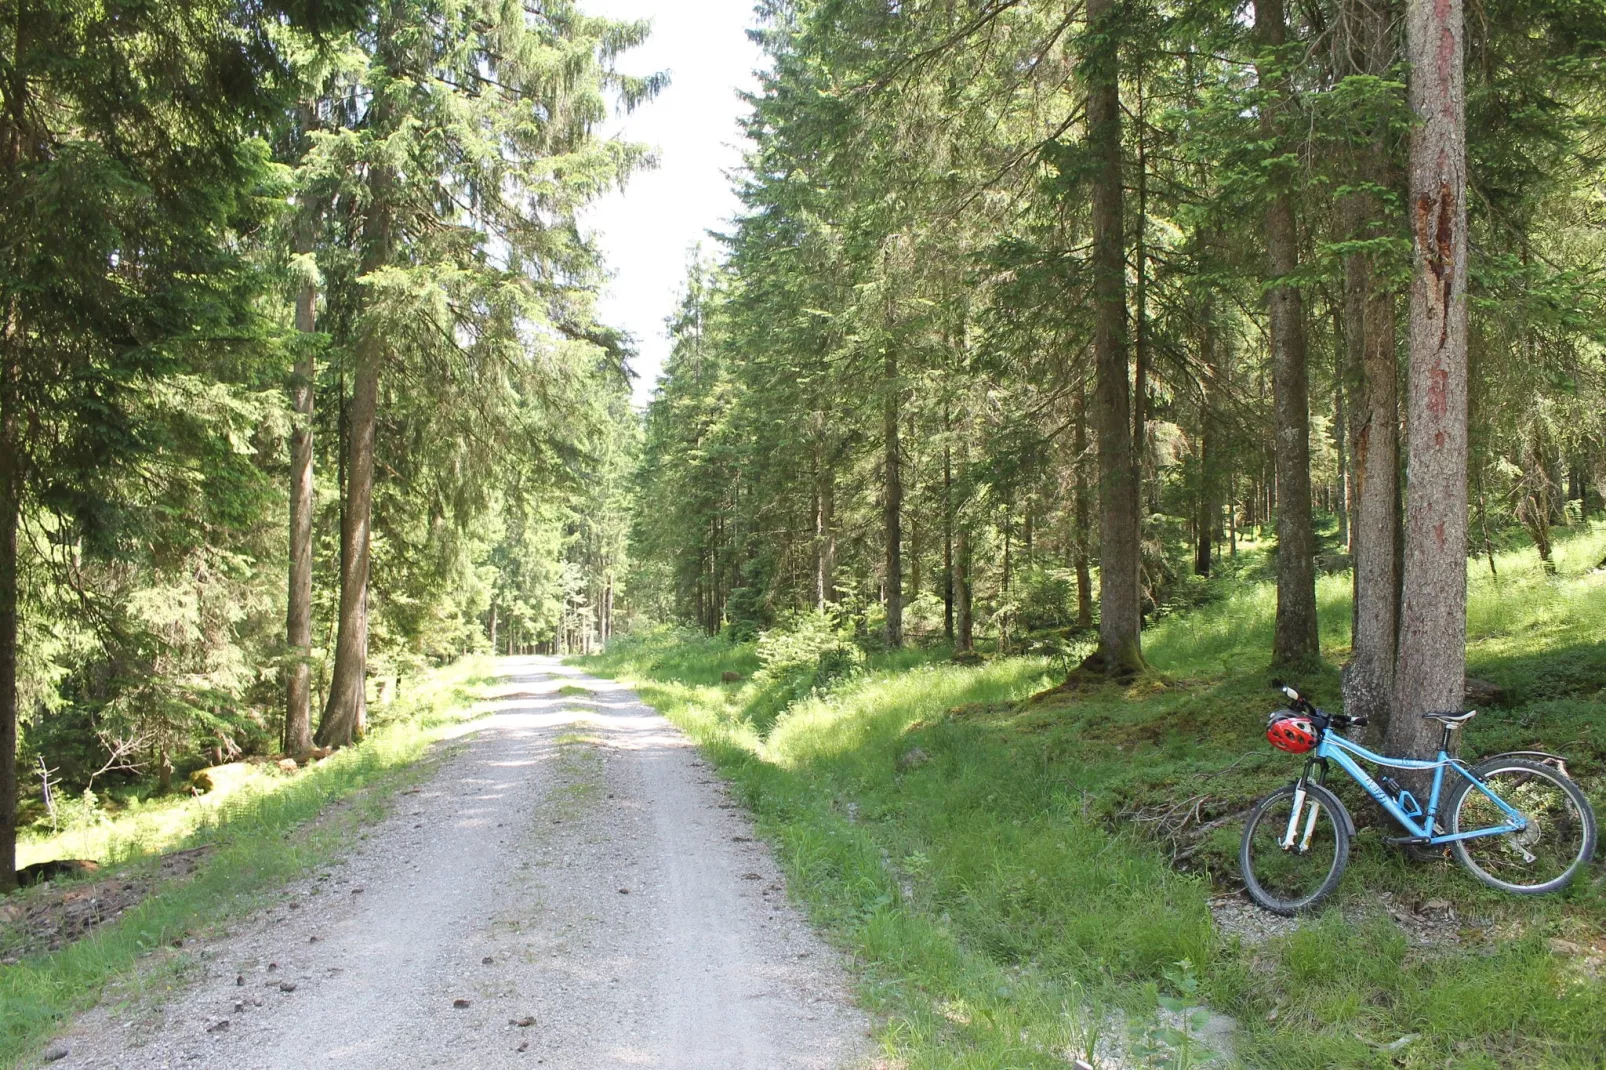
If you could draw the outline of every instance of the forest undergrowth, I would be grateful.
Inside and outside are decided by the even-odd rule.
[[[24,838],[18,845],[24,861],[73,857],[98,862],[102,867],[85,881],[57,882],[8,896],[0,937],[0,1009],[0,1067],[16,1066],[72,1014],[95,1004],[111,984],[120,1000],[173,985],[189,963],[188,942],[253,911],[286,883],[350,849],[362,826],[382,818],[394,793],[425,775],[432,744],[452,737],[479,714],[474,700],[491,677],[488,658],[470,657],[420,676],[406,698],[374,710],[374,727],[361,742],[290,775],[270,763],[251,767],[225,789],[206,795],[178,795],[121,809],[116,815],[79,805],[70,826],[55,834]],[[48,900],[70,898],[85,884],[109,888],[128,885],[149,887],[149,894],[75,940],[61,939],[44,948],[30,946],[28,931],[9,922]],[[162,858],[194,852],[201,863],[186,875],[164,876]]]
[[[885,1020],[879,1037],[894,1065],[905,1067],[1061,1067],[1072,1054],[1105,1066],[1118,1048],[1133,1065],[1238,1065],[1279,1068],[1597,1067],[1606,1043],[1606,896],[1600,862],[1565,895],[1535,900],[1499,896],[1447,862],[1413,863],[1384,842],[1378,811],[1354,791],[1345,796],[1362,828],[1336,901],[1321,915],[1290,924],[1249,909],[1237,889],[1234,856],[1242,812],[1256,796],[1294,775],[1294,761],[1263,743],[1275,592],[1269,581],[1217,580],[1207,605],[1165,619],[1144,634],[1153,674],[1129,686],[1044,695],[1056,682],[1043,658],[998,656],[976,667],[951,664],[946,647],[870,654],[861,667],[821,653],[837,669],[820,681],[759,646],[668,629],[617,641],[586,668],[629,680],[711,754],[771,839],[812,917],[855,958],[863,997]],[[1606,571],[1606,531],[1597,526],[1557,542],[1553,576],[1530,550],[1471,562],[1468,673],[1500,688],[1499,701],[1470,726],[1467,754],[1536,746],[1566,754],[1570,770],[1606,812]],[[1324,666],[1299,682],[1330,709],[1340,706],[1338,672],[1349,638],[1348,580],[1338,575],[1320,585]],[[1209,1023],[1202,1007],[1238,1023],[1211,1056],[1193,1031]]]

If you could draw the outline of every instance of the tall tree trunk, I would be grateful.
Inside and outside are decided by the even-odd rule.
[[[1408,474],[1401,621],[1395,712],[1386,741],[1391,753],[1420,756],[1432,753],[1438,741],[1437,725],[1420,717],[1425,712],[1460,708],[1465,688],[1467,465],[1467,271],[1465,117],[1462,0],[1407,0],[1407,41],[1412,73],[1409,96],[1416,123],[1411,132],[1408,207],[1413,237],[1408,388]]]
[[[999,624],[998,653],[1008,653],[1010,645],[1011,615],[1008,609],[1012,574],[1012,533],[1013,525],[1011,503],[1006,499],[1004,506],[1002,569],[999,601],[999,611],[996,616]]]
[[[364,730],[368,633],[367,587],[370,573],[371,523],[375,436],[382,343],[379,338],[366,338],[360,343],[349,415],[350,421],[344,518],[342,529],[343,552],[340,606],[334,665],[329,693],[317,735],[317,744],[324,747],[340,747],[356,741]]]
[[[963,478],[970,470],[970,446],[968,436],[970,429],[968,422],[962,422],[960,430],[960,444],[959,466],[961,473],[961,498],[954,506],[955,540],[954,572],[956,632],[955,653],[971,653],[974,649],[973,574],[972,532],[967,507],[970,484]]]
[[[1148,196],[1143,71],[1141,62],[1136,65],[1134,84],[1136,98],[1135,127],[1136,131],[1138,216],[1134,237],[1133,259],[1135,267],[1133,362],[1133,454],[1140,502],[1146,457],[1149,392],[1148,305],[1147,247],[1146,242]]]
[[[1278,598],[1273,656],[1277,664],[1292,665],[1313,661],[1319,650],[1315,594],[1314,537],[1311,510],[1308,379],[1304,310],[1301,294],[1292,280],[1300,264],[1293,194],[1285,163],[1273,166],[1266,218],[1270,290],[1268,294],[1274,403],[1278,559],[1277,576]],[[1257,77],[1266,94],[1261,107],[1261,132],[1280,157],[1285,113],[1295,107],[1288,81],[1281,68],[1285,31],[1283,0],[1255,0],[1255,30],[1263,52],[1257,63]]]
[[[1124,210],[1118,44],[1120,16],[1114,0],[1088,0],[1087,13],[1091,46],[1080,66],[1088,94],[1088,138],[1096,162],[1092,195],[1095,385],[1099,467],[1101,605],[1098,665],[1110,676],[1125,676],[1145,669],[1141,646],[1140,538],[1137,465],[1133,450],[1131,392],[1127,354]]]
[[[18,808],[16,761],[18,737],[19,539],[24,472],[20,385],[21,352],[26,336],[19,303],[14,295],[4,304],[4,323],[0,325],[0,894],[17,887],[15,860]],[[12,64],[6,102],[11,112],[7,126],[4,184],[9,189],[21,165],[27,113],[29,84],[21,60],[25,47],[27,23],[21,3],[15,6]]]
[[[1200,472],[1196,518],[1196,534],[1194,567],[1196,575],[1207,577],[1211,574],[1214,552],[1214,540],[1219,527],[1221,506],[1221,481],[1216,471],[1219,447],[1219,420],[1216,411],[1216,392],[1220,375],[1218,353],[1219,337],[1213,305],[1207,305],[1204,311],[1204,324],[1201,341],[1203,369],[1199,379],[1200,395]]]
[[[284,753],[298,757],[311,749],[311,673],[313,566],[312,533],[314,506],[314,448],[313,435],[315,352],[311,337],[316,329],[316,284],[308,277],[295,299],[295,325],[301,345],[293,371],[291,391],[295,416],[291,436],[289,568],[287,615],[287,645],[290,659],[286,676],[286,709],[282,745]],[[310,206],[302,205],[303,217],[296,226],[295,251],[305,256],[313,251],[312,221],[307,215]]]
[[[954,638],[954,602],[955,594],[954,571],[954,508],[952,488],[952,457],[951,444],[945,437],[944,448],[943,520],[944,552],[944,636],[951,643]],[[944,417],[944,429],[951,432],[951,418],[945,410]]]
[[[1392,709],[1399,623],[1401,528],[1399,481],[1399,418],[1396,341],[1397,300],[1373,256],[1356,250],[1344,256],[1344,331],[1347,368],[1342,376],[1350,386],[1349,432],[1352,490],[1351,552],[1353,563],[1352,657],[1342,673],[1346,712],[1369,718],[1371,738],[1385,738]],[[1395,184],[1386,139],[1387,119],[1367,119],[1374,134],[1352,151],[1351,191],[1338,205],[1343,236],[1352,242],[1387,237],[1384,205],[1377,193]],[[1391,7],[1366,0],[1344,0],[1340,9],[1335,66],[1340,76],[1386,76],[1395,60]]]
[[[818,521],[821,541],[820,560],[821,608],[836,601],[835,577],[836,561],[836,538],[834,512],[835,501],[834,490],[834,469],[827,467],[822,476],[820,510]]]
[[[1399,566],[1401,534],[1395,296],[1373,274],[1371,263],[1356,255],[1346,265],[1346,330],[1350,364],[1360,373],[1350,378],[1358,384],[1351,409],[1351,449],[1355,502],[1352,530],[1353,586],[1352,657],[1342,676],[1346,712],[1369,717],[1372,736],[1384,737],[1392,708],[1394,671],[1397,654],[1400,588]]]
[[[816,609],[822,613],[826,608],[829,580],[826,569],[825,550],[825,464],[823,444],[816,435],[813,454],[814,476],[814,581]]]
[[[903,640],[903,593],[901,517],[903,493],[899,437],[900,391],[896,348],[889,337],[885,354],[884,403],[884,529],[886,561],[886,623],[888,644],[894,648],[901,647]]]
[[[901,605],[907,606],[919,599],[922,585],[922,560],[924,551],[922,518],[923,512],[918,506],[910,511],[908,521],[908,545],[906,577]],[[920,459],[917,446],[920,436],[912,413],[907,424],[905,441],[909,443],[910,456],[907,468],[909,485],[905,488],[908,496],[918,503],[921,497],[921,489],[919,485]]]
[[[375,439],[381,370],[388,350],[388,340],[375,323],[363,324],[355,349],[355,368],[350,406],[342,532],[341,597],[334,667],[328,696],[316,738],[321,747],[340,747],[356,741],[364,732],[366,716],[366,674],[368,647],[368,585],[370,574],[371,524]],[[395,240],[391,198],[392,177],[386,168],[375,165],[370,176],[371,201],[364,231],[366,246],[362,273],[366,276],[391,263]]]
[[[0,422],[0,894],[16,887],[15,847],[17,828],[18,785],[16,772],[18,701],[18,617],[19,585],[18,539],[20,520],[21,480],[16,388],[16,365],[12,347],[18,333],[14,315],[9,315],[5,333],[11,337],[0,338]]]
[[[1553,576],[1556,572],[1552,550],[1550,527],[1553,515],[1551,478],[1546,468],[1543,430],[1536,417],[1523,448],[1523,474],[1520,497],[1516,508],[1517,518],[1526,526],[1533,541],[1544,571]]]
[[[1353,548],[1351,537],[1352,492],[1345,377],[1346,357],[1342,331],[1337,330],[1341,325],[1342,311],[1336,308],[1333,317],[1335,330],[1334,339],[1334,374],[1333,391],[1334,419],[1332,427],[1337,461],[1337,501],[1338,539],[1345,552],[1350,553]]]
[[[956,538],[955,561],[955,598],[956,630],[955,653],[968,653],[974,651],[974,627],[972,593],[972,549],[968,524],[960,519]]]
[[[1079,388],[1075,396],[1073,482],[1073,562],[1076,575],[1077,603],[1077,627],[1089,629],[1092,625],[1092,586],[1091,582],[1089,544],[1091,538],[1089,491],[1087,476],[1087,457],[1088,447],[1085,388]]]

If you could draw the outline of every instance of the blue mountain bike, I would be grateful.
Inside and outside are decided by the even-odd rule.
[[[1496,755],[1472,767],[1448,753],[1453,734],[1475,716],[1476,711],[1423,714],[1443,727],[1439,752],[1434,760],[1392,758],[1377,754],[1344,737],[1343,730],[1366,725],[1366,718],[1324,713],[1292,687],[1279,685],[1291,705],[1270,716],[1266,737],[1278,749],[1306,755],[1300,778],[1262,798],[1248,815],[1240,849],[1240,870],[1250,897],[1261,907],[1284,916],[1312,910],[1335,890],[1346,866],[1355,825],[1344,804],[1324,785],[1329,767],[1336,766],[1357,782],[1406,833],[1390,840],[1412,850],[1448,849],[1459,863],[1487,886],[1515,894],[1536,895],[1564,889],[1592,859],[1597,837],[1595,815],[1584,793],[1566,776],[1561,759],[1539,751]],[[1425,805],[1388,775],[1371,776],[1358,762],[1432,776]]]

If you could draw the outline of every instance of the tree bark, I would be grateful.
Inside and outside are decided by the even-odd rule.
[[[1088,446],[1085,389],[1078,389],[1075,399],[1073,481],[1073,548],[1077,593],[1077,627],[1089,629],[1092,625],[1092,591],[1089,548],[1090,536],[1090,509],[1087,474],[1087,458]]]
[[[956,653],[968,653],[974,651],[974,629],[972,595],[972,557],[970,535],[967,524],[961,519],[956,537],[955,572]]]
[[[1345,351],[1339,340],[1343,335],[1335,333],[1333,394],[1334,416],[1332,430],[1337,461],[1336,512],[1338,524],[1337,537],[1346,554],[1352,551],[1351,532],[1352,491],[1350,466],[1345,378],[1343,372],[1345,365]],[[1340,325],[1341,311],[1334,311],[1335,327]]]
[[[1537,417],[1533,422],[1523,446],[1521,495],[1516,508],[1517,518],[1526,526],[1533,541],[1544,571],[1552,575],[1556,574],[1550,532],[1552,515],[1552,484],[1545,462],[1544,431]]]
[[[18,785],[16,771],[18,703],[18,536],[20,521],[21,478],[19,455],[15,360],[12,353],[12,337],[0,340],[0,430],[0,893],[16,888],[15,848],[17,828]],[[8,317],[7,334],[15,332],[14,317]]]
[[[1288,179],[1279,174],[1287,164],[1274,164],[1266,213],[1269,290],[1268,296],[1274,405],[1278,601],[1273,656],[1278,665],[1297,665],[1314,660],[1319,653],[1315,592],[1314,537],[1311,509],[1308,380],[1305,316],[1301,294],[1291,279],[1300,264],[1293,194]],[[1278,54],[1286,35],[1282,0],[1255,0],[1255,30],[1263,51],[1257,63],[1257,77],[1265,93],[1260,118],[1262,137],[1274,144],[1273,155],[1282,156],[1283,115],[1295,105]]]
[[[1137,159],[1137,224],[1135,228],[1133,258],[1135,270],[1133,333],[1133,452],[1139,499],[1141,503],[1147,447],[1147,430],[1149,398],[1149,359],[1148,336],[1147,217],[1148,197],[1143,68],[1139,61],[1133,81],[1136,103],[1135,118]]]
[[[381,342],[377,339],[366,339],[359,347],[350,413],[345,517],[342,530],[343,554],[340,608],[334,665],[329,693],[316,741],[322,747],[340,747],[357,741],[364,728],[368,626],[367,587],[370,573],[371,519],[375,439]]]
[[[825,493],[823,484],[825,467],[823,445],[816,434],[813,453],[814,515],[813,565],[816,610],[823,613],[827,604],[827,591],[828,581],[825,564],[825,530],[824,519]]]
[[[1215,407],[1215,395],[1220,372],[1217,351],[1219,341],[1214,308],[1208,305],[1204,311],[1204,326],[1202,336],[1202,373],[1199,380],[1200,396],[1200,456],[1194,566],[1195,574],[1206,578],[1211,575],[1214,553],[1214,539],[1219,525],[1221,484],[1216,472],[1219,431],[1219,422]]]
[[[1349,445],[1352,496],[1351,550],[1353,565],[1352,655],[1342,674],[1346,712],[1370,719],[1369,736],[1385,739],[1392,709],[1399,622],[1401,531],[1399,480],[1399,420],[1395,293],[1387,286],[1372,254],[1356,251],[1344,256],[1344,323],[1346,378],[1350,386]],[[1342,233],[1350,241],[1378,239],[1388,234],[1380,191],[1390,188],[1394,180],[1385,136],[1386,122],[1372,119],[1374,133],[1352,152],[1351,192],[1339,204]],[[1336,66],[1341,77],[1353,75],[1386,76],[1395,59],[1389,8],[1363,0],[1345,0],[1340,12]]]
[[[886,623],[888,644],[894,648],[902,647],[903,639],[903,590],[901,531],[901,515],[903,494],[899,437],[900,391],[896,348],[889,337],[885,354],[884,375],[884,529],[886,561]]]
[[[1430,755],[1438,743],[1438,726],[1419,716],[1426,712],[1460,708],[1465,688],[1467,465],[1467,272],[1465,116],[1462,0],[1407,0],[1407,43],[1412,75],[1408,96],[1417,122],[1411,132],[1408,208],[1413,238],[1408,389],[1408,478],[1401,619],[1395,710],[1386,741],[1392,753],[1414,756]]]
[[[819,512],[817,519],[818,533],[820,540],[817,584],[821,610],[836,600],[834,581],[836,565],[836,552],[834,510],[834,470],[827,467],[821,476]]]
[[[375,438],[381,370],[389,345],[377,324],[363,324],[355,349],[356,364],[349,413],[345,493],[342,526],[341,598],[334,666],[329,692],[316,738],[321,747],[340,747],[361,738],[366,722],[366,665],[368,650],[368,585],[370,574],[371,524]],[[384,166],[373,166],[370,177],[371,202],[365,226],[364,277],[391,263],[395,239],[391,188],[393,177]]]
[[[0,894],[17,888],[15,849],[18,807],[16,764],[18,733],[18,646],[19,576],[18,543],[24,474],[20,387],[21,353],[25,335],[17,298],[12,295],[4,306],[5,321],[0,327]],[[15,7],[14,54],[6,100],[11,113],[6,124],[5,186],[10,187],[21,163],[28,103],[28,80],[22,64],[27,28],[22,4]]]
[[[955,653],[972,653],[974,648],[972,533],[967,509],[970,484],[965,477],[970,472],[969,422],[962,422],[961,427],[959,466],[961,473],[961,498],[954,506],[955,548],[954,575],[956,631]]]
[[[954,607],[955,590],[954,577],[954,520],[952,486],[952,458],[951,443],[944,439],[944,474],[943,495],[944,517],[943,529],[944,541],[944,633],[947,640],[952,643],[955,634]],[[951,431],[951,419],[945,411],[944,418],[945,430]]]
[[[287,638],[289,661],[286,676],[286,708],[282,746],[285,754],[298,757],[311,749],[311,671],[313,568],[312,533],[314,506],[314,449],[313,434],[315,355],[311,337],[316,329],[316,285],[308,279],[295,297],[295,325],[301,345],[293,371],[291,394],[295,416],[291,434],[290,512]],[[304,217],[298,222],[294,251],[304,255],[313,252],[312,220]]]
[[[1141,646],[1140,538],[1137,465],[1133,450],[1131,390],[1127,351],[1124,210],[1119,89],[1118,10],[1113,0],[1088,0],[1087,17],[1093,44],[1080,66],[1088,94],[1088,139],[1096,161],[1092,198],[1095,388],[1099,466],[1100,531],[1100,629],[1099,664],[1108,676],[1128,675],[1145,669]]]
[[[1392,708],[1394,670],[1397,653],[1400,590],[1399,573],[1401,522],[1399,487],[1399,458],[1395,296],[1373,278],[1371,265],[1359,256],[1346,265],[1346,329],[1350,362],[1358,371],[1358,388],[1352,404],[1351,454],[1355,501],[1352,530],[1353,588],[1352,656],[1342,675],[1346,712],[1370,718],[1372,736],[1384,737]]]

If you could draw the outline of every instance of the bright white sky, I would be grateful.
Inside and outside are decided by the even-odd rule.
[[[635,400],[641,407],[650,396],[669,348],[665,322],[674,310],[694,248],[701,242],[710,254],[716,243],[704,236],[708,230],[722,230],[740,207],[726,174],[741,166],[743,137],[737,123],[746,108],[737,93],[758,88],[753,72],[762,62],[762,53],[744,34],[754,20],[751,0],[583,0],[586,12],[621,19],[651,19],[654,31],[648,44],[621,57],[620,68],[635,74],[667,70],[671,83],[656,99],[610,125],[608,133],[655,147],[661,160],[657,170],[639,174],[622,194],[609,195],[586,213],[583,224],[597,235],[613,277],[598,310],[602,321],[630,332],[637,344]]]

